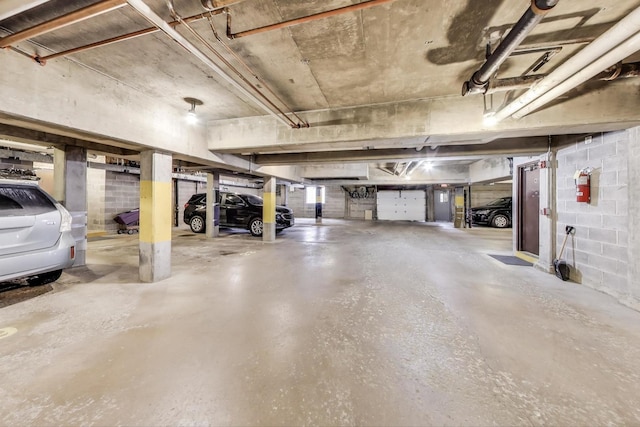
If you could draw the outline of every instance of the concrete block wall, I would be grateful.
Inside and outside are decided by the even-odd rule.
[[[120,213],[140,207],[140,176],[134,174],[106,171],[105,180],[104,205],[105,231],[109,233],[116,233],[118,229],[118,225],[113,218]],[[90,205],[91,210],[96,208]]]
[[[628,274],[630,262],[637,263],[637,259],[633,260],[629,259],[629,222],[630,218],[629,201],[630,194],[628,184],[630,168],[638,170],[637,157],[634,164],[630,164],[629,149],[631,144],[637,145],[638,132],[622,131],[602,134],[593,136],[590,141],[578,140],[570,146],[559,150],[557,156],[557,217],[556,248],[559,253],[567,224],[576,227],[575,235],[569,238],[564,257],[572,267],[571,280],[602,290],[623,300],[638,296],[638,278],[630,278]],[[577,203],[576,198],[574,174],[577,170],[588,167],[594,169],[591,179],[591,203]]]
[[[102,232],[106,230],[106,223],[109,222],[105,215],[106,203],[105,205],[106,185],[106,170],[90,168],[87,171],[87,229],[88,233],[97,232]]]
[[[341,186],[325,186],[325,203],[323,207],[323,218],[334,218],[338,219],[345,218],[345,209],[346,205],[345,198],[345,193]],[[289,207],[293,209],[295,216],[301,218],[315,218],[315,204],[311,203],[307,204],[305,198],[306,193],[304,188],[294,188],[294,191],[289,193]]]
[[[373,195],[367,198],[353,198],[346,194],[347,214],[347,218],[365,220],[365,210],[371,210],[375,218],[376,208],[376,202],[375,191]]]

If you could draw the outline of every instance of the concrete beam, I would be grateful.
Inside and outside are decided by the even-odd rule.
[[[469,166],[470,182],[473,183],[486,183],[507,180],[512,178],[512,161],[505,157],[501,157],[497,158],[489,158],[480,160],[473,163]]]
[[[51,0],[32,0],[28,1],[22,0],[3,0],[0,4],[0,21],[16,15],[25,11],[33,8],[42,4],[46,3]]]
[[[435,144],[441,145],[468,141],[479,142],[488,142],[498,138],[513,138],[527,136],[542,136],[575,133],[588,133],[624,129],[640,123],[640,119],[635,113],[640,107],[640,79],[630,79],[620,82],[588,84],[543,110],[519,120],[508,119],[493,128],[483,123],[484,104],[481,97],[450,97],[308,112],[301,114],[302,118],[310,123],[310,129],[289,129],[266,117],[257,117],[209,122],[208,144],[210,149],[219,152],[268,153],[346,149],[416,147]],[[493,102],[500,103],[499,97]]]
[[[323,163],[350,162],[370,162],[396,160],[401,161],[436,159],[456,159],[460,160],[479,159],[490,156],[536,155],[546,152],[549,146],[549,138],[545,137],[502,139],[485,144],[463,145],[446,145],[435,148],[425,147],[418,151],[412,148],[368,150],[327,151],[289,154],[268,154],[255,156],[256,162],[265,165]]]
[[[317,165],[308,165],[303,167],[301,173],[302,176],[309,179],[333,179],[340,178],[344,179],[351,178],[365,180],[369,178],[369,165],[361,163],[362,164],[338,164],[315,166]]]
[[[154,98],[120,82],[71,61],[52,61],[45,67],[38,66],[30,59],[7,50],[0,49],[0,60],[2,64],[0,81],[0,137],[27,142],[39,142],[56,146],[71,145],[102,152],[124,156],[151,149],[171,153],[173,158],[192,162],[200,165],[230,170],[255,172],[258,176],[267,172],[257,170],[255,163],[227,154],[215,154],[209,151],[207,144],[207,128],[202,125],[191,125],[184,120],[184,110],[160,103]],[[268,173],[286,179],[300,181],[291,168],[271,168]]]

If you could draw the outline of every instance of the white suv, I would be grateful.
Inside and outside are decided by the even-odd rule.
[[[40,285],[53,282],[59,278],[63,269],[71,266],[75,259],[75,240],[71,232],[72,217],[66,209],[45,192],[34,182],[23,182],[0,179],[0,282],[23,278],[31,285]]]

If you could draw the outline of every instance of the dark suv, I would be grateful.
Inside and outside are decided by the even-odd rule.
[[[253,236],[261,236],[263,232],[263,200],[258,196],[250,194],[220,193],[218,199],[220,211],[219,218],[219,225],[223,227],[247,228]],[[192,231],[196,233],[203,233],[206,228],[206,193],[199,193],[191,196],[190,200],[185,205],[183,221],[190,226]],[[282,206],[276,206],[276,231],[281,231],[294,225],[294,217],[292,209]]]
[[[498,228],[503,228],[510,227],[512,222],[512,197],[503,197],[490,202],[484,206],[476,207],[472,208],[472,223],[479,224],[489,225]]]

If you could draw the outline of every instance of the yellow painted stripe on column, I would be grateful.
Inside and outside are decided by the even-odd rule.
[[[171,241],[171,222],[172,218],[171,199],[171,182],[141,181],[140,186],[140,241],[148,243],[154,243],[167,241]]]
[[[455,206],[458,207],[464,207],[464,196],[455,196]]]
[[[263,223],[275,223],[276,193],[263,193]]]

